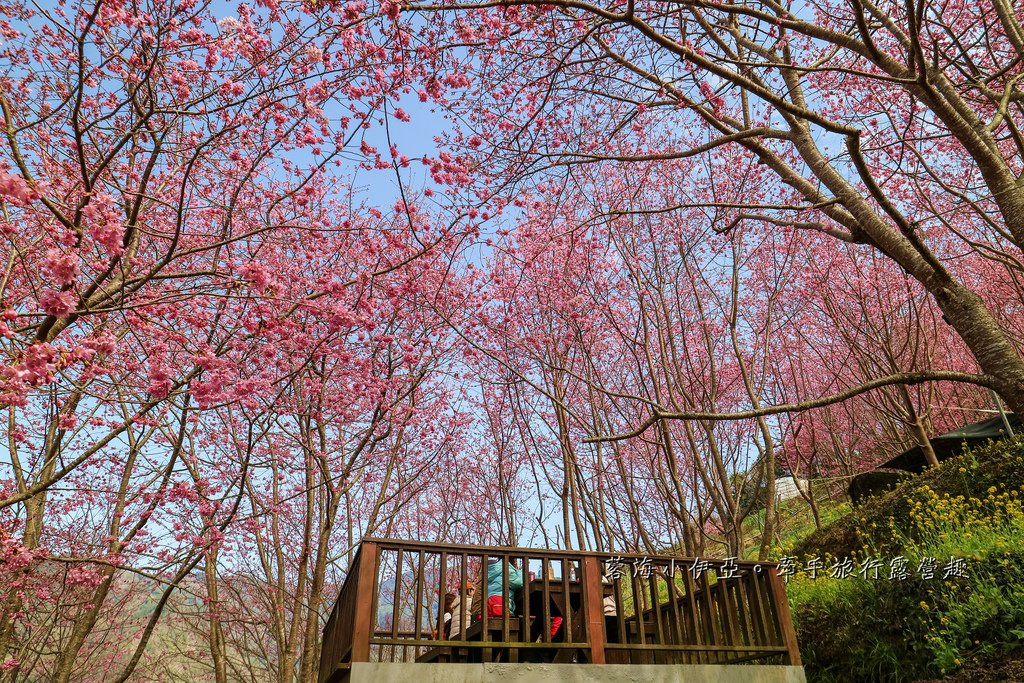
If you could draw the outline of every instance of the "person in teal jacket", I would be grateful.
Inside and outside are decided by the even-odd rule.
[[[492,596],[503,596],[503,562],[501,558],[493,557],[488,559],[487,576],[487,591],[488,599]],[[507,611],[511,614],[515,614],[516,606],[513,595],[515,591],[522,589],[524,584],[522,571],[512,565],[508,565],[508,593],[505,597]]]

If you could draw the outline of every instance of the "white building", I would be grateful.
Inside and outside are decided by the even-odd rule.
[[[808,483],[806,479],[792,477],[792,476],[777,477],[775,481],[776,499],[779,501],[792,499],[801,495],[801,490],[806,491]]]

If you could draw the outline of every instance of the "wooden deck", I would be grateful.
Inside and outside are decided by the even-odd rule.
[[[774,563],[732,562],[676,557],[450,545],[369,539],[362,543],[324,630],[318,683],[335,683],[345,680],[350,662],[572,662],[596,664],[716,664],[763,663],[800,665],[799,655],[783,584]],[[462,633],[445,635],[443,615],[438,612],[446,593],[454,593],[462,606],[473,603],[468,586],[478,586],[479,598]],[[483,618],[481,613],[488,602],[486,575],[489,559],[501,568],[502,599],[516,602],[516,611]],[[523,587],[509,591],[511,573],[524,572]]]

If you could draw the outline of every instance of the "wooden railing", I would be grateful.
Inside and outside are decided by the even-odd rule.
[[[360,546],[323,632],[319,683],[344,681],[351,662],[387,661],[506,662],[533,661],[608,663],[729,663],[760,662],[798,665],[800,660],[783,582],[772,562],[705,560],[679,557],[434,544],[424,542],[366,539]],[[445,621],[443,609],[446,593],[454,599],[453,624]]]

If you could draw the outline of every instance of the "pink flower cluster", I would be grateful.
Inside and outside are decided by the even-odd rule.
[[[113,197],[108,194],[101,193],[93,196],[87,206],[83,209],[83,213],[90,222],[90,236],[112,257],[120,256],[124,250],[123,246],[124,226],[120,219],[117,205]]]
[[[95,568],[84,565],[79,565],[71,568],[67,573],[66,578],[68,585],[75,586],[80,586],[88,588],[92,588],[103,582],[104,578],[102,574]]]
[[[79,273],[78,261],[74,254],[64,253],[61,249],[53,248],[46,252],[42,265],[43,271],[59,285],[67,285],[74,282]]]
[[[0,199],[22,206],[29,204],[32,200],[38,198],[35,194],[22,177],[2,172],[0,172]]]
[[[16,572],[29,566],[33,559],[33,553],[29,548],[12,538],[7,538],[0,542],[0,567],[5,575],[10,576],[14,576]]]
[[[40,295],[39,300],[40,307],[46,314],[57,317],[66,317],[76,310],[77,304],[77,298],[72,291],[64,291],[46,290]]]
[[[267,268],[262,264],[255,261],[250,261],[239,270],[240,275],[250,282],[254,290],[259,293],[262,293],[274,282]]]
[[[22,383],[33,385],[52,380],[52,374],[57,368],[58,349],[50,344],[45,343],[31,345],[26,349],[21,363],[16,366],[4,368],[4,374],[8,377]]]

